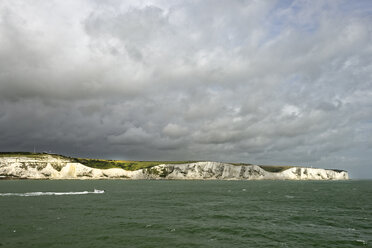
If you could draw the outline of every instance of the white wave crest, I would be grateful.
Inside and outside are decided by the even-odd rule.
[[[49,196],[56,195],[54,196],[69,195],[75,195],[94,194],[101,194],[105,192],[104,190],[100,190],[94,189],[94,191],[90,191],[72,192],[36,192],[18,193],[0,193],[0,196],[27,196],[25,197],[34,196]]]

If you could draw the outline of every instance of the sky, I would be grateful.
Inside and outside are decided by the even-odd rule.
[[[142,160],[203,160],[278,165],[294,165],[347,170],[352,178],[372,178],[372,0],[347,1],[304,1],[204,0],[176,1],[65,0],[61,1],[45,0],[1,0],[0,5],[0,151],[46,151],[70,156],[113,159]]]

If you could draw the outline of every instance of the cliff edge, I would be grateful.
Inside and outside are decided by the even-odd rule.
[[[274,180],[345,180],[349,179],[347,171],[338,170],[299,167],[291,167],[279,172],[269,172],[257,165],[235,165],[226,163],[214,162],[201,162],[178,164],[162,164],[155,166],[132,171],[119,168],[100,169],[88,167],[83,164],[61,156],[44,155],[38,157],[8,156],[0,157],[0,178],[29,179],[170,179],[193,180],[219,179],[228,180],[261,180],[265,179]]]

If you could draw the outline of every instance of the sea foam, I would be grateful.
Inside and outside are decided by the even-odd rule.
[[[99,190],[95,189],[94,191],[89,191],[71,192],[35,192],[17,193],[0,193],[0,196],[27,196],[25,197],[34,196],[52,196],[71,195],[75,195],[94,194],[101,194],[105,192],[104,190]]]

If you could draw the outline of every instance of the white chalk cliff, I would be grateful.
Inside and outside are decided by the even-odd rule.
[[[293,167],[280,172],[269,172],[256,165],[234,165],[225,163],[213,162],[200,162],[184,164],[163,164],[149,168],[132,171],[117,168],[105,169],[97,169],[86,166],[80,163],[76,163],[66,158],[46,155],[40,158],[20,157],[0,157],[0,178],[39,179],[139,179],[182,179],[186,180],[191,179],[199,180],[210,179],[239,180],[259,180],[263,179],[280,180],[348,180],[348,174],[346,171],[323,169],[300,167]]]

